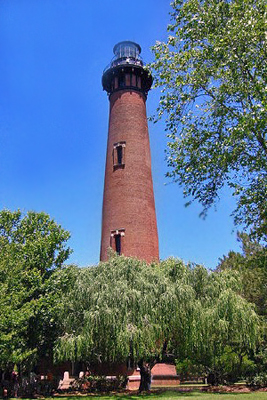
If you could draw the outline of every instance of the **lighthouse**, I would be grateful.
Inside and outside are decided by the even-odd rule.
[[[144,64],[140,56],[141,48],[138,44],[130,41],[124,41],[115,45],[113,51],[115,56],[104,72],[102,78],[103,89],[108,93],[110,106],[105,175],[102,216],[102,230],[100,260],[105,262],[108,258],[109,248],[111,248],[119,255],[134,257],[149,263],[159,260],[158,236],[151,166],[151,159],[146,109],[146,98],[152,84],[152,75],[144,68]]]

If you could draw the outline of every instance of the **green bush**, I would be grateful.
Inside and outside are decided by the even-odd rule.
[[[255,375],[247,379],[247,384],[253,387],[267,387],[267,374],[266,372],[262,372],[260,373]]]
[[[209,383],[214,385],[237,382],[240,379],[245,379],[249,376],[254,376],[256,373],[256,365],[254,361],[250,359],[245,355],[241,358],[234,352],[230,346],[226,346],[222,354],[219,355],[210,360],[204,365],[194,360],[187,358],[183,360],[176,360],[176,371],[182,381],[189,380],[193,378],[201,378],[207,377]]]
[[[71,389],[74,390],[86,392],[106,392],[117,391],[125,389],[128,381],[128,377],[120,375],[116,377],[108,378],[105,376],[99,376],[89,375],[91,376],[86,376],[76,379],[72,384]]]
[[[176,370],[177,374],[179,375],[181,380],[187,380],[191,378],[192,377],[203,377],[205,374],[205,369],[202,364],[197,364],[193,363],[190,359],[187,358],[181,361],[179,360],[175,360]]]
[[[236,353],[232,350],[230,346],[226,346],[225,350],[221,356],[215,358],[215,370],[219,378],[219,383],[233,383],[248,376],[255,374],[255,369],[256,367],[254,362],[246,356],[243,356],[241,360]]]

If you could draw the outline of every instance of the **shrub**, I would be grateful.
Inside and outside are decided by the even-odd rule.
[[[86,376],[76,379],[72,384],[70,389],[75,390],[86,392],[104,392],[119,391],[125,389],[128,381],[128,377],[120,375],[121,376],[113,377],[109,378],[105,376],[99,376],[89,375],[91,376]]]
[[[175,361],[177,374],[179,375],[181,380],[187,380],[191,378],[192,377],[203,377],[205,374],[205,369],[202,364],[197,364],[193,363],[190,359],[187,358],[181,361],[177,360]]]
[[[262,372],[260,373],[255,375],[247,379],[247,384],[253,387],[267,387],[267,374],[266,372]]]

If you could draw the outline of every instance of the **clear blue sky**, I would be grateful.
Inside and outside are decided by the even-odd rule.
[[[150,48],[157,40],[165,40],[170,8],[168,0],[137,0],[133,2],[123,2],[119,0],[1,0],[0,7],[0,208],[45,211],[72,234],[69,244],[74,251],[69,261],[82,266],[96,264],[99,260],[102,200],[108,121],[108,98],[101,86],[102,72],[113,56],[112,49],[117,42],[124,40],[133,40],[141,45],[143,59],[147,62],[152,60]],[[230,250],[240,250],[230,215],[235,203],[226,192],[215,211],[211,211],[205,220],[199,219],[200,205],[194,205],[185,209],[182,189],[165,179],[166,167],[164,150],[166,143],[163,123],[149,125],[154,185],[160,244],[160,255],[162,259],[173,256],[203,264],[209,268],[214,268],[220,258]],[[160,94],[154,90],[149,93],[147,104],[148,114],[154,113]]]

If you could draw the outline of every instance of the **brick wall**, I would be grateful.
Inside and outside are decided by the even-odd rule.
[[[111,231],[118,229],[125,229],[122,239],[122,253],[126,256],[131,256],[151,262],[159,259],[158,238],[151,168],[151,160],[145,101],[145,97],[141,92],[125,89],[113,93],[110,97],[110,112],[106,164],[102,219],[102,234],[100,259],[103,261],[107,260],[107,250],[110,245],[114,245],[111,238]],[[123,166],[114,167],[114,160],[113,155],[114,145],[119,142],[125,142]]]

